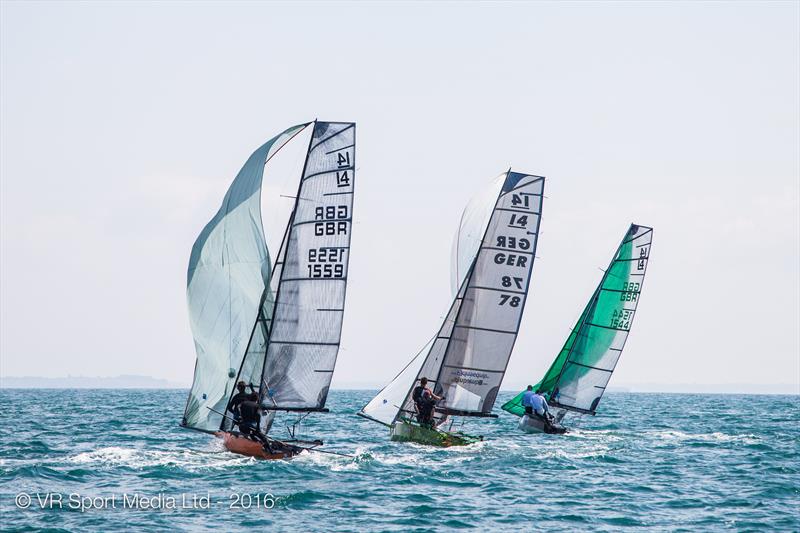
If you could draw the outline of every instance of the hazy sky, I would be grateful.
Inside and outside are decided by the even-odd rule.
[[[799,285],[800,79],[800,3],[719,3],[283,3],[2,2],[2,7],[0,107],[1,237],[0,374],[41,376],[143,374],[190,383],[195,358],[185,301],[186,268],[193,240],[217,209],[232,178],[256,146],[288,126],[315,119],[358,122],[358,168],[352,258],[343,339],[333,386],[381,385],[391,378],[438,328],[450,301],[450,244],[461,210],[474,192],[507,167],[547,176],[541,236],[528,305],[505,383],[538,380],[557,353],[631,221],[655,227],[652,256],[635,325],[611,385],[646,383],[800,383]]]

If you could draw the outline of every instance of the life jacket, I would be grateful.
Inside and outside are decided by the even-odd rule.
[[[256,423],[256,424],[260,421],[259,406],[257,402],[248,400],[241,403],[240,406],[240,410],[242,421],[246,423]]]

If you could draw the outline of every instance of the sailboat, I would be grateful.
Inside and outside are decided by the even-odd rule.
[[[509,169],[494,180],[484,191],[473,198],[463,212],[453,244],[451,280],[454,298],[441,327],[425,346],[395,378],[357,413],[361,416],[389,427],[391,439],[440,446],[467,445],[483,438],[453,430],[452,417],[497,417],[491,413],[516,339],[526,301],[538,239],[545,177],[514,172]],[[432,386],[434,394],[442,398],[434,407],[432,421],[422,421],[413,397],[414,388],[424,376]]]
[[[599,284],[559,353],[545,375],[532,389],[540,390],[548,401],[554,421],[546,423],[540,416],[527,416],[521,402],[524,391],[502,406],[503,410],[521,417],[518,428],[527,432],[565,433],[566,429],[560,422],[568,412],[594,415],[623,350],[638,306],[652,243],[653,228],[631,223],[615,253]]]
[[[290,430],[290,438],[281,441],[267,434],[277,411],[297,412],[302,417],[311,412],[323,412],[340,344],[350,252],[355,163],[355,123],[346,122],[315,121],[290,127],[265,143],[250,156],[231,185],[218,212],[205,227],[192,247],[188,270],[187,295],[190,319],[197,355],[194,377],[181,426],[221,436],[227,450],[264,459],[287,458],[323,444],[319,441],[300,441]],[[292,207],[285,224],[264,229],[261,210],[261,190],[266,165],[288,143],[310,129],[309,142]],[[246,438],[239,432],[234,413],[227,407],[239,381],[255,394],[262,414],[260,431],[265,443]],[[266,236],[280,244],[275,254],[268,250]]]

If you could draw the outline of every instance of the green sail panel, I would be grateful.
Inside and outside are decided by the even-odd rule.
[[[579,325],[583,322],[583,318],[589,310],[592,304],[591,300],[579,319],[575,328],[573,328],[564,345],[556,358],[540,382],[534,386],[534,390],[550,391],[554,388],[557,381],[567,360],[567,358],[577,338],[577,333]],[[502,409],[510,413],[520,416],[524,415],[524,408],[522,405],[522,398],[525,391],[522,391],[511,400],[502,405]]]
[[[624,347],[638,305],[652,241],[652,228],[633,224],[628,230],[603,278],[562,349],[545,375],[535,388],[543,391],[549,398],[551,404],[571,410],[594,414]],[[521,403],[522,393],[503,406],[504,410],[521,416],[524,412]]]
[[[266,161],[308,124],[290,127],[265,143],[251,155],[230,186],[219,210],[202,231],[193,245],[188,268],[187,295],[190,322],[197,356],[193,381],[182,422],[184,426],[205,431],[217,431],[223,418],[211,410],[224,411],[245,353],[272,269],[261,220],[261,192],[264,169]]]

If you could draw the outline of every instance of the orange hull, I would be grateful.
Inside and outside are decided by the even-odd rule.
[[[296,447],[275,445],[276,450],[273,454],[265,450],[261,443],[226,432],[220,432],[215,435],[222,438],[226,449],[234,453],[266,460],[287,459],[292,457],[300,453],[301,449]]]

